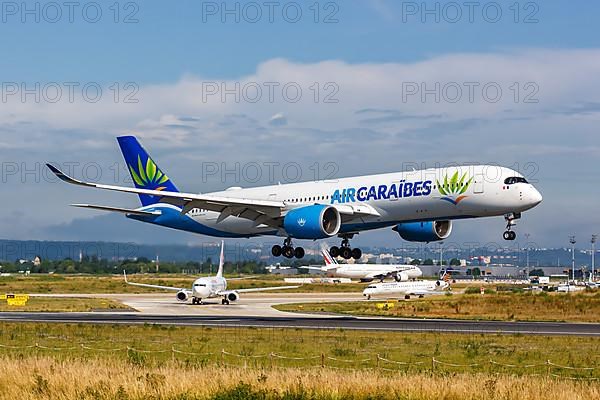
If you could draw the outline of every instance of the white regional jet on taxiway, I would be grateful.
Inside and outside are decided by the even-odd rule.
[[[125,282],[130,285],[160,289],[177,291],[176,299],[181,302],[187,302],[191,296],[192,304],[202,304],[202,299],[222,297],[222,304],[227,305],[231,302],[238,301],[240,293],[267,291],[298,288],[300,286],[290,286],[274,287],[258,288],[227,290],[227,280],[223,277],[224,257],[224,243],[222,240],[220,258],[218,271],[216,276],[199,278],[194,281],[191,289],[173,287],[157,285],[129,282],[124,270]]]
[[[372,297],[387,298],[394,298],[400,296],[404,296],[405,299],[410,299],[411,295],[420,297],[437,294],[449,287],[449,274],[444,274],[442,278],[436,281],[430,280],[403,282],[386,282],[369,285],[364,289],[363,294],[369,301]]]
[[[349,240],[360,232],[389,227],[407,241],[428,242],[444,240],[451,234],[453,221],[461,219],[501,216],[506,220],[505,240],[514,240],[516,235],[512,228],[525,210],[530,210],[542,201],[542,195],[520,173],[508,168],[491,165],[468,165],[437,168],[248,188],[232,187],[223,191],[203,194],[181,193],[171,180],[142,147],[135,137],[127,136],[117,138],[135,187],[114,186],[80,181],[65,174],[52,164],[47,166],[62,180],[71,184],[107,190],[137,194],[142,206],[136,209],[76,203],[77,207],[120,213],[131,219],[179,230],[217,237],[245,238],[270,235],[284,237],[283,246],[276,244],[271,248],[274,257],[304,258],[304,248],[293,246],[292,239],[318,240],[337,236],[342,239],[341,246],[332,246],[330,252],[333,257],[360,259],[362,254],[360,248],[351,248]]]
[[[422,276],[422,272],[420,268],[412,265],[386,264],[360,264],[356,263],[350,264],[339,264],[331,255],[328,249],[323,246],[321,252],[326,264],[324,267],[307,267],[310,269],[323,271],[330,277],[338,277],[355,279],[359,279],[363,282],[370,282],[376,279],[382,281],[387,278],[394,278],[397,282],[404,281],[413,280]]]

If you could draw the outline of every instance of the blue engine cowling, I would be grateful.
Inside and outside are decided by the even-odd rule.
[[[313,205],[290,210],[283,219],[283,226],[288,235],[294,238],[303,239],[322,239],[336,235],[339,231],[341,224],[341,218],[339,212],[335,207],[324,205]]]
[[[431,242],[444,240],[450,236],[452,229],[452,222],[448,220],[446,221],[430,221],[424,222],[402,223],[397,225],[392,229],[395,231],[405,240],[413,242]]]

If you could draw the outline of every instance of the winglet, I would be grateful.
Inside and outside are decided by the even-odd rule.
[[[129,283],[127,279],[126,271],[124,269],[123,272],[125,283]]]
[[[61,180],[67,183],[72,184],[80,185],[84,186],[88,186],[89,185],[81,181],[75,179],[67,175],[60,170],[56,167],[48,163],[45,165]]]

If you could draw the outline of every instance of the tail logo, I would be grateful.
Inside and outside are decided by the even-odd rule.
[[[436,181],[440,194],[444,196],[440,199],[456,205],[469,196],[463,194],[468,190],[473,180],[472,177],[467,180],[467,173],[465,173],[459,178],[459,173],[457,170],[449,180],[447,175],[445,174],[443,182]]]
[[[167,188],[159,185],[162,185],[169,181],[168,177],[160,171],[152,159],[148,158],[144,167],[140,156],[138,154],[138,160],[137,171],[133,166],[129,165],[128,166],[135,183],[140,187],[145,188],[156,188],[153,190],[161,191]]]

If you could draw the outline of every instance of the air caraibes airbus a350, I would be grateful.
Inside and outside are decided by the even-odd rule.
[[[420,170],[249,188],[231,188],[224,191],[202,194],[182,193],[143,148],[134,136],[119,137],[118,141],[136,188],[82,182],[68,176],[52,165],[47,165],[58,177],[67,183],[108,190],[138,194],[142,207],[134,209],[85,204],[74,204],[74,206],[124,214],[131,219],[189,232],[217,237],[244,238],[269,235],[284,237],[283,246],[273,245],[272,252],[275,257],[300,258],[304,257],[304,248],[293,246],[292,239],[318,240],[337,236],[342,239],[341,245],[330,248],[331,256],[358,259],[363,254],[359,248],[351,248],[349,241],[353,236],[363,231],[390,227],[406,241],[427,242],[443,240],[450,236],[453,220],[497,216],[503,216],[506,221],[505,240],[514,240],[516,235],[512,228],[522,212],[533,208],[542,201],[542,195],[521,174],[511,169],[490,165],[473,165]]]

